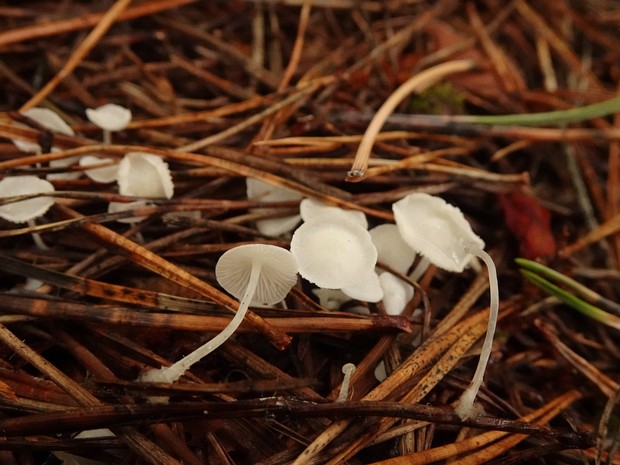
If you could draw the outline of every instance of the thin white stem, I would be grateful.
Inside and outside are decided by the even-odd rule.
[[[356,370],[356,366],[352,363],[348,363],[342,366],[342,370],[344,377],[338,396],[335,402],[342,402],[347,400],[349,396],[349,389],[351,378],[353,374]]]
[[[169,367],[165,367],[155,370],[150,370],[140,377],[140,381],[153,382],[163,382],[172,383],[176,381],[194,364],[215,350],[225,342],[239,327],[248,309],[256,290],[261,272],[262,264],[258,263],[253,263],[246,290],[242,298],[235,316],[223,330],[216,336],[203,345]]]
[[[465,250],[483,260],[487,267],[489,279],[490,300],[489,315],[487,330],[477,367],[473,378],[469,385],[460,397],[455,412],[463,419],[474,417],[477,413],[473,405],[480,387],[482,384],[487,364],[491,354],[494,335],[498,317],[499,303],[499,289],[496,268],[492,259],[486,252],[479,247],[473,244],[468,244]]]
[[[111,131],[104,129],[103,132],[103,144],[106,145],[111,145]]]
[[[31,236],[36,246],[41,250],[50,250],[50,248],[44,241],[39,233],[33,232]],[[30,219],[32,220],[28,220],[27,224],[31,227],[35,227],[36,225],[34,219]]]

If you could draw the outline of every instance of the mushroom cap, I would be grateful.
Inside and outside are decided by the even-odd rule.
[[[169,199],[173,196],[174,186],[169,168],[166,162],[161,158],[152,154],[141,152],[129,152],[124,156],[119,165],[117,178],[120,194],[124,195],[148,198],[165,198]]]
[[[68,180],[77,179],[82,176],[82,171],[64,171],[66,172],[50,173],[46,175],[46,179],[50,181],[59,180]],[[75,156],[51,161],[49,163],[49,168],[66,168],[77,163],[81,157]],[[57,152],[57,148],[52,148],[51,152]]]
[[[387,315],[400,315],[403,311],[408,303],[412,298],[414,294],[414,287],[388,272],[379,273],[379,280],[384,293],[383,302]]]
[[[416,252],[405,242],[400,233],[398,228],[395,224],[387,223],[376,226],[368,231],[378,252],[378,261],[388,266],[401,273],[406,273],[413,262],[415,258]]]
[[[396,223],[403,238],[413,249],[425,257],[433,264],[448,271],[462,272],[473,256],[465,250],[465,246],[472,243],[484,249],[484,242],[473,231],[460,209],[448,203],[441,198],[422,193],[413,193],[394,203],[393,207]]]
[[[291,251],[299,263],[299,271],[301,276],[320,287],[331,289],[339,289],[349,286],[353,286],[361,277],[370,273],[373,269],[377,260],[377,251],[367,230],[359,225],[333,215],[323,215],[301,225],[294,233],[291,240]]]
[[[71,127],[54,112],[46,108],[34,107],[19,113],[31,119],[49,131],[69,136],[73,136],[75,134]],[[42,151],[39,144],[31,142],[18,140],[11,140],[22,152],[35,153]],[[11,123],[20,127],[28,127],[20,123]]]
[[[283,187],[272,185],[255,178],[246,178],[246,190],[248,199],[260,201],[293,201],[303,198],[298,192]],[[290,216],[261,219],[256,221],[256,227],[262,233],[269,236],[278,236],[292,231],[300,221],[300,215],[290,215]],[[255,212],[277,212],[279,209],[260,208],[252,210]]]
[[[132,119],[132,114],[130,110],[117,104],[109,103],[94,109],[90,108],[86,109],[86,115],[90,122],[107,131],[119,131],[125,129]]]
[[[108,213],[115,213],[142,208],[146,207],[150,205],[147,201],[139,200],[140,201],[128,202],[127,203],[121,202],[110,202],[108,205]],[[147,217],[138,216],[132,217],[120,218],[116,220],[120,223],[130,224],[137,223],[144,220]]]
[[[354,284],[342,287],[341,289],[343,293],[354,299],[367,302],[380,302],[384,297],[384,293],[377,274],[372,268],[369,272],[362,274]]]
[[[276,246],[264,244],[246,244],[231,249],[222,254],[215,267],[216,280],[225,290],[238,299],[242,298],[246,290],[254,263],[259,263],[261,266],[259,280],[250,305],[272,305],[283,300],[297,281],[298,266],[294,256],[286,249]]]
[[[15,223],[19,223],[26,222],[43,215],[54,204],[54,199],[50,197],[39,197],[31,199],[25,200],[0,206],[0,217],[8,221]],[[34,176],[16,176],[12,177],[7,177],[0,181],[0,197],[9,197],[21,195],[45,193],[51,193],[55,191],[54,186],[49,182]]]
[[[89,178],[98,183],[110,183],[116,180],[119,168],[117,164],[114,165],[86,170],[85,173]],[[80,167],[85,167],[114,161],[114,159],[106,157],[99,157],[91,155],[87,155],[80,158],[79,163]]]
[[[366,216],[363,212],[354,210],[349,210],[327,204],[319,200],[308,198],[304,198],[300,203],[300,214],[304,222],[308,222],[317,217],[327,215],[327,214],[342,218],[357,224],[366,229],[368,228],[368,224]]]

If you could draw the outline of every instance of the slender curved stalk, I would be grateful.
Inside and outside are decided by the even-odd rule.
[[[355,182],[362,180],[365,174],[370,156],[372,147],[377,136],[384,124],[386,120],[399,104],[408,96],[412,93],[421,91],[427,88],[446,76],[450,74],[467,71],[474,69],[475,63],[470,60],[455,60],[438,65],[423,71],[409,79],[394,91],[382,105],[372,119],[361,140],[353,163],[346,180]]]
[[[148,371],[140,377],[140,381],[172,383],[176,381],[194,364],[215,350],[225,342],[239,327],[248,309],[254,295],[259,280],[262,264],[258,263],[253,263],[246,290],[243,296],[238,309],[234,317],[224,329],[216,336],[203,345],[170,366]]]
[[[474,244],[470,244],[466,246],[466,251],[482,259],[487,267],[489,279],[490,299],[489,316],[487,330],[476,370],[471,382],[459,399],[455,412],[463,419],[471,418],[476,416],[477,410],[473,405],[480,387],[482,384],[487,364],[491,354],[494,335],[498,317],[499,305],[499,289],[496,268],[492,259],[486,252]]]

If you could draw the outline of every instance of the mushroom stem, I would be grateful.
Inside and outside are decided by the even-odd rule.
[[[34,232],[32,233],[31,234],[32,238],[36,246],[41,250],[50,250],[50,248],[44,241],[39,233]],[[36,225],[34,219],[32,219],[27,221],[27,223],[30,227],[34,228]]]
[[[338,396],[335,402],[342,402],[347,400],[349,395],[349,391],[350,381],[353,374],[356,370],[356,366],[352,363],[348,363],[342,366],[342,370],[344,377]]]
[[[111,145],[111,131],[106,129],[103,129],[103,144],[106,145]]]
[[[253,263],[247,287],[234,317],[224,329],[216,336],[203,345],[173,364],[171,366],[149,371],[139,378],[141,381],[152,382],[163,382],[172,383],[176,381],[194,364],[215,350],[225,342],[239,327],[248,309],[256,290],[262,266],[262,263]]]
[[[499,301],[499,289],[496,268],[492,259],[485,251],[478,246],[472,243],[468,243],[464,248],[466,252],[476,256],[484,262],[488,269],[490,298],[489,315],[487,330],[476,370],[471,382],[459,399],[455,412],[463,419],[471,418],[476,416],[476,410],[474,406],[474,402],[483,380],[487,364],[491,354],[494,335],[498,317]]]

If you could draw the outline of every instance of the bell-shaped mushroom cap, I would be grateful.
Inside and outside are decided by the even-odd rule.
[[[412,298],[414,294],[414,287],[388,272],[379,273],[379,280],[384,293],[383,302],[387,315],[400,315],[403,311],[408,303]]]
[[[290,201],[300,200],[302,197],[299,193],[283,187],[275,186],[254,178],[246,178],[247,199],[269,202]],[[269,236],[278,236],[292,231],[300,221],[300,215],[289,215],[291,216],[268,218],[256,221],[256,227],[262,233]],[[262,209],[252,209],[256,212],[277,212],[277,209],[260,208]]]
[[[141,152],[130,152],[124,156],[119,165],[117,178],[120,194],[124,195],[151,198],[165,198],[169,199],[173,196],[174,186],[168,165],[164,162],[162,158],[152,154]]]
[[[403,238],[414,250],[422,255],[435,265],[448,271],[462,272],[473,256],[464,249],[467,244],[476,244],[480,249],[484,248],[484,242],[472,230],[471,226],[459,209],[447,203],[441,198],[422,193],[413,193],[394,203],[393,207],[396,223]]]
[[[111,104],[106,104],[95,109],[90,108],[86,109],[86,115],[90,122],[107,131],[120,131],[126,128],[131,121],[132,117],[132,114],[130,110],[119,105],[110,103]]]
[[[272,305],[283,300],[296,282],[298,269],[297,262],[291,253],[286,249],[272,245],[260,244],[248,244],[239,246],[229,250],[222,255],[216,265],[215,272],[217,281],[225,290],[238,299],[242,298],[248,286],[252,269],[255,264],[260,264],[260,274],[257,286],[251,304],[256,305],[260,304]]]
[[[366,273],[360,275],[358,280],[354,284],[342,287],[342,292],[352,298],[362,301],[375,303],[380,301],[384,298],[384,294],[377,273],[372,269]]]
[[[300,204],[300,209],[301,217],[305,223],[319,216],[332,215],[342,218],[357,224],[367,230],[368,224],[366,216],[362,211],[348,210],[338,207],[329,205],[319,200],[308,198],[304,198]]]
[[[119,168],[117,164],[113,164],[113,165],[85,170],[85,174],[94,181],[100,183],[110,183],[116,180]],[[87,155],[80,158],[79,165],[82,167],[92,166],[114,161],[114,159],[105,157],[103,158],[91,155]]]
[[[302,224],[293,234],[291,242],[291,251],[299,263],[299,271],[301,276],[320,287],[331,289],[340,289],[348,286],[352,286],[363,276],[368,275],[375,265],[377,258],[377,251],[367,230],[361,226],[336,216],[324,215]]]
[[[378,261],[401,273],[406,273],[414,260],[416,252],[405,242],[395,224],[385,223],[368,230],[378,252]]]
[[[72,136],[75,134],[71,127],[54,112],[46,108],[34,107],[20,113],[36,122],[36,123],[52,132],[58,133],[63,135]],[[15,145],[22,151],[32,153],[36,153],[41,151],[41,148],[38,144],[30,142],[17,140],[12,140]],[[19,123],[12,123],[21,127],[26,127]]]
[[[20,223],[29,221],[45,214],[49,208],[53,205],[54,199],[50,197],[38,197],[31,199],[25,200],[0,206],[0,217],[8,221],[16,223]],[[54,192],[54,186],[49,182],[34,176],[15,176],[13,177],[7,177],[0,181],[0,197],[9,197],[21,195],[48,193]]]

